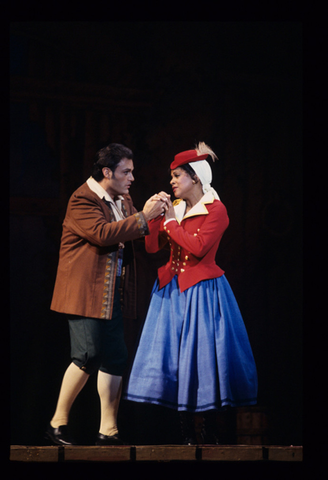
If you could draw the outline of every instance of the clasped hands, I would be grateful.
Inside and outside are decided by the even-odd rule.
[[[175,218],[174,209],[169,195],[165,192],[161,192],[156,194],[149,198],[145,204],[143,209],[143,213],[147,221],[155,218],[165,213],[166,220],[170,218]]]

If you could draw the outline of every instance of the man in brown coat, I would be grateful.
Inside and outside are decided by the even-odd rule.
[[[133,180],[133,152],[121,144],[111,144],[98,152],[91,176],[83,185],[74,192],[69,201],[63,226],[57,274],[51,306],[52,310],[66,314],[69,322],[72,362],[66,370],[62,383],[55,413],[49,425],[46,433],[53,443],[61,445],[76,444],[68,435],[67,428],[69,414],[72,404],[92,373],[98,371],[97,385],[101,407],[101,418],[99,431],[96,441],[96,445],[114,445],[123,443],[118,434],[117,423],[117,415],[121,392],[122,376],[127,360],[127,350],[124,342],[121,297],[124,292],[124,316],[135,317],[136,306],[135,273],[132,241],[148,234],[148,221],[163,213],[166,207],[166,195],[162,192],[153,196],[146,202],[142,211],[137,212],[129,195],[129,189]]]

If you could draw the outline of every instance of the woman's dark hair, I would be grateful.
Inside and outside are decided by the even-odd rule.
[[[92,171],[92,176],[97,182],[101,181],[104,177],[102,171],[103,167],[107,167],[114,173],[116,168],[119,163],[123,158],[127,158],[133,160],[133,152],[128,148],[123,145],[115,143],[113,143],[99,150],[96,155],[96,160],[93,166]]]
[[[185,165],[180,165],[179,168],[180,168],[187,172],[192,179],[194,180],[196,175],[197,175],[193,168],[189,165],[191,164],[183,164]]]

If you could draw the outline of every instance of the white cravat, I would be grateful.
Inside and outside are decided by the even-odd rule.
[[[92,177],[90,177],[86,182],[90,189],[95,193],[96,193],[101,200],[104,199],[112,205],[112,210],[114,214],[116,222],[125,219],[125,217],[122,211],[122,204],[123,196],[119,196],[116,202],[115,202],[105,189],[103,189],[99,183]],[[117,276],[120,276],[122,270],[123,252],[124,244],[121,242],[119,242],[119,254],[117,270]]]

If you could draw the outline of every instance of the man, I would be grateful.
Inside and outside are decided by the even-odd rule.
[[[96,441],[96,445],[115,445],[123,443],[119,436],[117,426],[117,415],[121,393],[122,377],[127,361],[127,350],[124,342],[121,297],[122,288],[125,295],[124,316],[135,317],[136,306],[135,275],[132,241],[149,234],[147,222],[163,213],[166,203],[165,193],[155,195],[146,202],[142,211],[137,212],[129,195],[129,189],[133,181],[133,152],[121,144],[110,144],[98,152],[91,176],[83,185],[74,192],[69,201],[63,226],[57,274],[51,306],[52,310],[66,314],[69,322],[72,362],[66,370],[62,383],[55,413],[51,420],[46,433],[53,443],[60,445],[76,444],[68,435],[67,427],[70,409],[75,399],[86,383],[91,374],[98,371],[97,386],[101,407],[101,419],[99,431]]]

